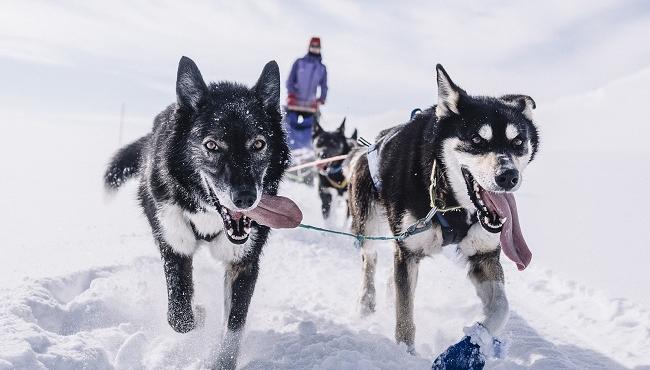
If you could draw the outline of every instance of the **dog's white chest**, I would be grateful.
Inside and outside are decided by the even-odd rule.
[[[193,213],[184,211],[176,205],[165,205],[158,210],[157,216],[160,226],[160,232],[165,240],[175,252],[184,255],[193,255],[199,245],[205,245],[216,259],[227,262],[236,261],[247,255],[252,250],[251,241],[255,236],[255,230],[251,234],[249,239],[245,244],[237,245],[231,243],[225,235],[222,216],[215,212],[205,212]]]
[[[441,251],[443,240],[442,231],[439,225],[435,224],[432,227],[418,234],[413,235],[404,240],[404,245],[413,252],[417,253],[421,253],[425,255],[430,256]],[[402,220],[402,230],[405,230],[419,220],[407,211]]]
[[[213,236],[222,231],[223,229],[223,223],[221,215],[215,212],[206,211],[206,212],[195,213],[191,213],[187,212],[186,216],[191,223],[193,227],[195,232],[202,236],[207,237]]]
[[[188,219],[192,224],[195,232],[201,236],[208,238],[215,237],[208,241],[199,239],[199,243],[206,246],[214,258],[226,262],[230,262],[239,260],[248,254],[251,249],[251,240],[254,236],[254,231],[251,235],[248,241],[240,245],[232,244],[225,235],[222,217],[215,212],[203,212],[201,213],[189,213],[186,215]]]

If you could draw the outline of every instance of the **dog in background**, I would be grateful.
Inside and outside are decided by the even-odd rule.
[[[345,128],[346,120],[345,117],[339,127],[333,131],[327,131],[322,128],[318,122],[314,123],[312,131],[312,140],[313,148],[316,159],[325,159],[348,154],[356,146],[357,132],[356,128],[351,137],[345,137]],[[321,210],[324,219],[328,219],[330,214],[333,193],[339,196],[344,196],[347,191],[348,181],[343,171],[344,163],[344,159],[322,164],[317,166],[318,172],[318,191],[321,202]]]

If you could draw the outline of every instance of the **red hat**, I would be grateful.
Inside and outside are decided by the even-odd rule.
[[[310,46],[315,46],[320,47],[321,45],[320,38],[318,37],[312,37],[310,41],[309,47]]]

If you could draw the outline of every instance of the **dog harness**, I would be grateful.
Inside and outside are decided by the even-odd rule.
[[[343,167],[341,163],[340,165],[336,166],[330,166],[326,172],[319,171],[319,174],[325,177],[331,186],[337,189],[337,190],[341,190],[347,187],[349,182],[347,178],[342,174]],[[340,180],[337,180],[336,177],[340,177]]]
[[[430,202],[431,209],[425,218],[421,219],[422,222],[415,223],[419,226],[418,232],[424,231],[433,225],[432,220],[434,216],[441,227],[443,239],[443,245],[454,244],[458,243],[467,234],[467,228],[460,228],[466,230],[459,230],[453,227],[443,215],[444,212],[461,208],[460,206],[456,206],[448,207],[442,196],[437,196],[438,186],[437,188],[438,179],[443,177],[434,158],[431,173],[429,192],[431,203]],[[380,194],[382,189],[382,183],[379,171],[379,167],[382,145],[387,143],[398,134],[404,125],[400,125],[395,127],[377,140],[377,142],[368,146],[367,154],[367,158],[369,170],[375,190]],[[411,114],[411,120],[422,111],[418,109],[414,109]],[[360,138],[359,142],[362,144],[370,144],[367,140]]]
[[[194,224],[190,221],[189,223],[192,230],[196,239],[198,240],[202,240],[208,242],[209,242],[213,241],[216,237],[220,235],[222,231],[219,231],[214,234],[208,235],[204,235],[200,233],[199,233]]]

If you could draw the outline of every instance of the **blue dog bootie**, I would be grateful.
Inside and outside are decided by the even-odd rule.
[[[432,370],[483,370],[487,358],[501,358],[505,357],[505,347],[500,340],[492,337],[484,326],[479,323],[470,327],[464,328],[465,337],[459,342],[451,346],[443,353],[437,357],[432,366]]]

